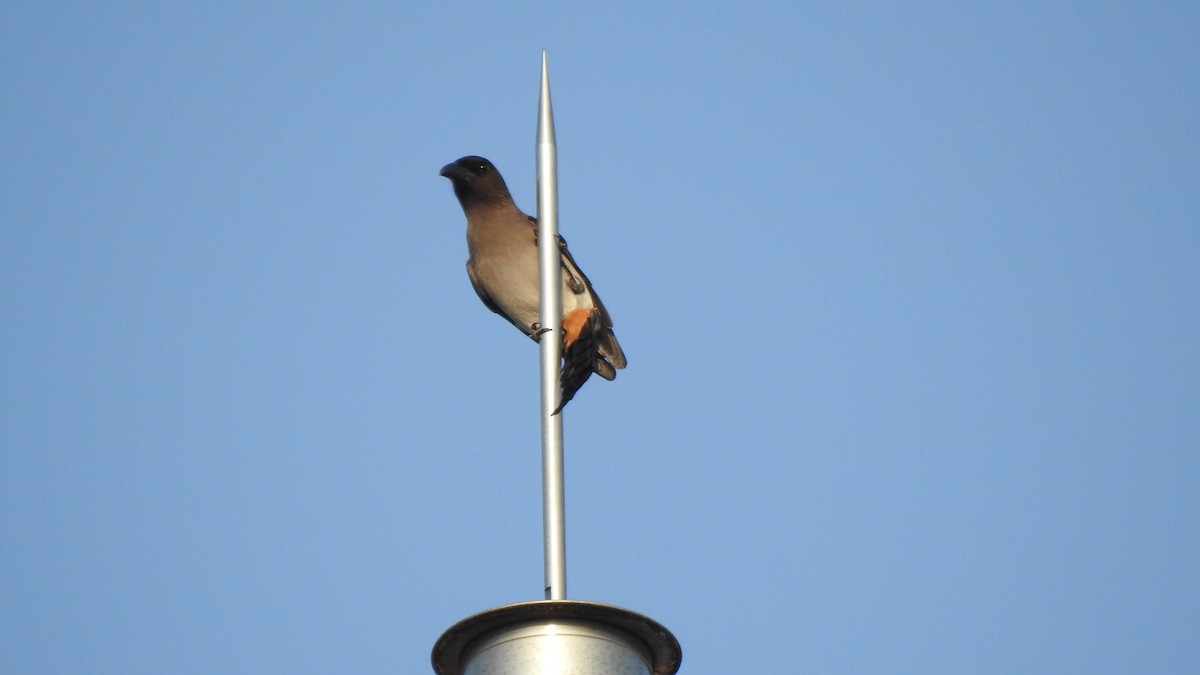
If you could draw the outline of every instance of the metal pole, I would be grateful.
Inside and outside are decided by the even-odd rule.
[[[431,653],[434,670],[439,675],[479,675],[516,672],[532,675],[553,675],[568,672],[584,675],[606,675],[614,673],[649,675],[676,675],[682,655],[678,641],[665,627],[644,616],[620,607],[566,600],[562,425],[562,414],[552,415],[561,395],[559,379],[561,353],[562,276],[557,234],[557,188],[555,135],[550,100],[546,53],[543,49],[536,150],[540,304],[539,309],[540,343],[545,573],[545,599],[495,608],[460,621],[442,634]]]
[[[550,97],[546,53],[543,49],[537,131],[537,204],[540,294],[539,321],[543,332],[540,339],[544,543],[545,597],[548,601],[566,599],[564,482],[562,436],[562,414],[552,415],[561,394],[559,380],[562,314],[560,253],[558,248],[556,143]]]

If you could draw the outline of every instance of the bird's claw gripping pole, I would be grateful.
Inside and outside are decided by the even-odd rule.
[[[543,49],[538,114],[536,149],[537,161],[537,216],[540,294],[539,321],[540,325],[541,419],[542,440],[545,600],[561,600],[566,598],[564,481],[562,435],[562,415],[554,415],[561,392],[559,381],[561,342],[559,338],[562,313],[560,254],[557,244],[557,185],[556,144],[549,88],[546,53]]]

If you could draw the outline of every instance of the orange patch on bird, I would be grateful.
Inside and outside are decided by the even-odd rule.
[[[587,309],[575,309],[564,315],[562,322],[562,327],[564,332],[563,347],[568,347],[578,340],[583,329],[588,323],[591,315],[591,311]]]

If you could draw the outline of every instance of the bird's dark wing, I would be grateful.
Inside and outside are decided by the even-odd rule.
[[[574,260],[563,237],[558,234],[557,241],[564,281],[569,289],[577,295],[587,295],[592,301],[595,317],[586,324],[586,334],[595,336],[587,341],[593,354],[598,353],[598,357],[594,359],[594,371],[609,380],[615,379],[615,369],[624,368],[627,364],[627,360],[613,332],[613,322],[608,311],[589,280]],[[536,218],[527,216],[533,227],[536,241],[537,236]],[[583,383],[580,379],[575,388]]]
[[[604,326],[610,330],[613,326],[613,322],[607,310],[593,288],[590,281],[575,262],[568,248],[567,241],[559,234],[556,239],[560,253],[560,262],[564,275],[564,280],[570,290],[577,295],[589,294],[600,313]],[[538,231],[536,218],[532,216],[526,216],[534,228],[534,238],[536,245]]]
[[[595,308],[596,320],[589,322],[589,332],[593,332],[596,348],[601,358],[597,358],[594,363],[594,371],[605,379],[614,380],[616,368],[624,368],[627,364],[627,360],[613,332],[613,322],[605,306],[589,280],[575,262],[568,249],[565,240],[560,235],[558,239],[561,263],[570,285],[572,276],[576,281],[582,281],[580,290],[575,292],[580,294],[587,293],[590,297]],[[575,290],[574,284],[570,287]]]
[[[589,293],[599,312],[604,326],[610,330],[613,326],[613,322],[606,308],[593,287],[590,281],[575,262],[568,248],[565,239],[560,235],[558,241],[561,262],[568,285],[576,294]]]

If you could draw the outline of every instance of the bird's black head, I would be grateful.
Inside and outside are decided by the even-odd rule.
[[[511,201],[511,196],[501,175],[489,160],[478,156],[466,156],[444,166],[439,174],[451,180],[456,195],[465,210],[471,204],[493,201]]]

